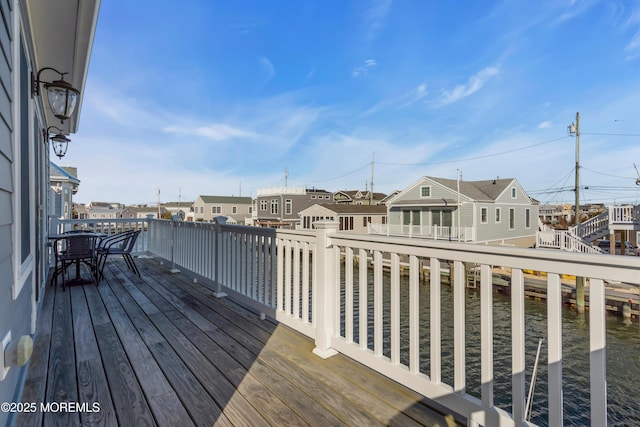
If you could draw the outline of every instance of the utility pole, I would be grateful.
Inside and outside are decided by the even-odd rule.
[[[371,166],[372,164],[371,173],[371,183],[370,190],[369,195],[370,193],[369,201],[369,205],[371,205],[373,204],[373,200],[374,180],[374,158],[375,152],[372,152],[372,161]]]
[[[579,208],[579,187],[580,189],[579,175],[580,163],[579,165],[580,143],[580,115],[578,111],[576,114],[576,123],[569,126],[569,134],[575,134],[576,138],[575,153],[575,201],[574,224],[576,231],[580,223],[579,216],[580,209]],[[576,305],[578,313],[584,313],[585,309],[584,281],[583,277],[576,276]]]
[[[285,188],[289,187],[288,186],[288,175],[289,175],[287,167],[285,167]]]
[[[157,205],[158,203],[158,209],[157,218],[160,219],[161,219],[160,201],[160,188],[157,188],[157,192],[158,200]]]

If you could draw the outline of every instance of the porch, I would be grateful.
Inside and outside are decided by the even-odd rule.
[[[454,420],[432,409],[433,404],[421,395],[371,370],[343,355],[323,359],[313,354],[314,342],[284,325],[265,319],[228,298],[216,298],[210,286],[180,273],[172,274],[159,258],[137,258],[142,278],[131,274],[123,261],[108,262],[102,284],[71,287],[67,291],[47,286],[43,299],[33,354],[21,402],[37,402],[37,411],[19,414],[17,426],[56,425],[159,425],[164,426],[209,425],[450,425]],[[70,411],[58,410],[62,401],[81,405]],[[40,407],[41,403],[50,405],[48,411]]]

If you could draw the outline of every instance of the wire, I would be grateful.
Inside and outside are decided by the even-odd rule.
[[[639,137],[640,135],[640,134],[630,134],[610,133],[596,133],[584,132],[579,133],[582,135],[607,136],[626,136]]]
[[[581,166],[582,169],[598,174],[602,175],[616,178],[625,179],[635,180],[637,178],[633,177],[629,177],[613,175],[600,172]]]
[[[353,174],[371,166],[371,161],[363,166],[356,169],[350,172],[348,172],[339,176],[334,177],[320,180],[316,179],[294,179],[290,178],[290,180],[300,182],[326,182],[336,180]]]
[[[494,157],[519,151],[540,146],[558,141],[563,139],[570,138],[570,136],[565,136],[540,143],[535,144],[501,152],[489,154],[481,156],[443,161],[420,163],[401,163],[381,162],[377,162],[377,164],[382,165],[415,166],[434,165],[452,163],[475,160],[483,159],[491,157]]]

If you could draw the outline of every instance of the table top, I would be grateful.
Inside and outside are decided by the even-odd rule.
[[[100,238],[107,237],[107,234],[103,233],[89,232],[81,232],[79,233],[72,233],[58,234],[54,234],[48,235],[48,239],[53,240],[58,240],[68,238],[68,237],[79,236],[97,237]]]

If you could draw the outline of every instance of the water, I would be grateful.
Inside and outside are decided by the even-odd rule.
[[[627,325],[621,317],[608,316],[606,321],[608,421],[611,426],[640,426],[640,327],[637,321]],[[590,425],[589,354],[589,341],[588,314],[580,314],[565,306],[562,311],[563,325],[563,377],[564,419],[565,425]],[[511,298],[494,292],[493,307],[494,339],[494,399],[496,406],[511,412]],[[466,302],[466,373],[467,393],[480,398],[480,296],[478,290],[467,289]],[[539,339],[546,336],[547,327],[546,302],[525,299],[526,374],[526,390],[528,391]],[[442,300],[442,382],[453,385],[453,297],[451,288],[443,283],[441,296]],[[420,285],[420,371],[428,375],[430,371],[429,325],[430,321],[429,302],[430,298],[428,280]],[[548,425],[547,414],[547,346],[543,343],[537,378],[531,421],[539,425]],[[408,365],[408,278],[401,277],[401,363]],[[373,273],[368,271],[368,347],[373,350]],[[384,307],[384,336],[388,338],[390,334],[390,310],[389,275],[385,272],[383,289]],[[354,340],[358,343],[358,276],[354,271]],[[384,355],[390,357],[390,347],[388,339],[383,343]],[[342,325],[342,336],[345,327],[343,310]],[[342,301],[344,305],[344,287]]]

